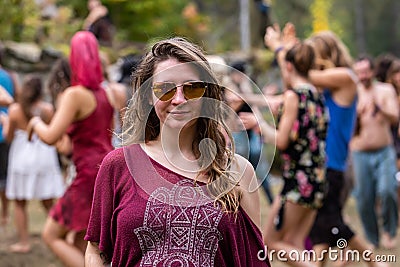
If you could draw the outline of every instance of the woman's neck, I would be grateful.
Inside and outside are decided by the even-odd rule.
[[[147,154],[148,154],[159,163],[176,172],[186,177],[189,177],[195,179],[200,171],[198,160],[194,154],[192,147],[194,134],[182,130],[179,135],[176,131],[169,129],[164,129],[157,138],[158,139],[146,143],[143,147]],[[205,183],[207,180],[204,180]]]
[[[197,160],[193,152],[193,145],[195,133],[195,126],[186,129],[184,128],[179,130],[171,128],[165,126],[161,128],[160,134],[157,139],[157,140],[163,148],[166,154],[173,157],[180,155],[190,160]]]
[[[305,84],[311,84],[309,80],[307,78],[300,76],[296,76],[292,78],[291,82],[291,86],[292,88],[296,88],[301,86]]]

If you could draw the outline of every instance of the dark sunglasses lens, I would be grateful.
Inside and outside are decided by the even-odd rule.
[[[186,83],[183,85],[183,89],[185,97],[188,99],[193,99],[202,97],[204,95],[206,88],[206,84],[203,82],[189,82],[191,83]]]
[[[155,96],[162,101],[167,101],[171,99],[174,95],[176,91],[176,87],[175,83],[163,82],[159,83],[154,83],[153,86],[153,91]]]

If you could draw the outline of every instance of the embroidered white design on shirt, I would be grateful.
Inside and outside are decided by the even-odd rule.
[[[140,267],[155,266],[184,266],[203,267],[214,266],[214,260],[218,245],[218,241],[222,239],[222,235],[217,228],[223,214],[219,206],[214,206],[214,203],[202,192],[194,187],[192,182],[185,180],[181,180],[172,187],[171,191],[163,187],[156,190],[152,193],[147,202],[143,226],[135,229],[134,232],[138,237],[143,256]]]

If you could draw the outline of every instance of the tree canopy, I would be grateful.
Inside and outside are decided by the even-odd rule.
[[[247,0],[251,7],[250,12],[252,47],[257,48],[263,48],[262,41],[262,31],[267,21],[261,17],[267,13],[269,21],[278,23],[282,26],[289,20],[296,25],[300,37],[305,38],[315,31],[323,29],[330,29],[343,39],[350,49],[353,56],[366,52],[374,56],[387,52],[400,56],[400,19],[398,15],[400,11],[400,0],[384,0],[380,1],[368,0],[287,0],[283,1],[273,0]],[[240,50],[239,1],[207,0],[105,0],[101,1],[109,10],[112,19],[117,29],[116,39],[118,43],[140,42],[145,43],[154,39],[179,35],[185,36],[194,41],[201,44],[208,50],[214,53]],[[58,8],[58,16],[53,19],[43,19],[40,14],[40,9],[35,0],[2,0],[0,4],[0,40],[31,41],[42,43],[62,43],[67,44],[73,33],[81,28],[84,19],[88,13],[86,1],[78,0],[47,0],[51,2],[55,2]]]

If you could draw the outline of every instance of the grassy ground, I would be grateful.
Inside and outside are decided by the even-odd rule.
[[[5,267],[57,267],[62,266],[58,260],[54,257],[40,239],[40,233],[45,221],[45,216],[43,211],[39,202],[35,201],[32,201],[29,206],[30,219],[29,223],[32,245],[32,251],[27,254],[14,254],[7,251],[9,245],[16,241],[15,232],[12,222],[6,230],[3,229],[0,235],[0,266]],[[357,233],[362,234],[360,223],[355,207],[355,203],[353,198],[350,198],[347,203],[345,208],[346,220],[350,222],[352,227]],[[400,236],[398,236],[398,241],[399,247],[390,251],[379,249],[376,254],[385,255],[395,255],[398,263],[391,263],[392,267],[400,266]],[[263,222],[268,215],[269,206],[265,197],[264,192],[260,192],[261,199],[262,215]],[[272,262],[272,267],[279,267],[288,266],[276,260]],[[366,266],[366,263],[352,263],[347,266],[352,267]],[[274,183],[272,191],[277,192],[280,183]],[[337,266],[337,263],[330,262],[326,267],[332,267]]]

